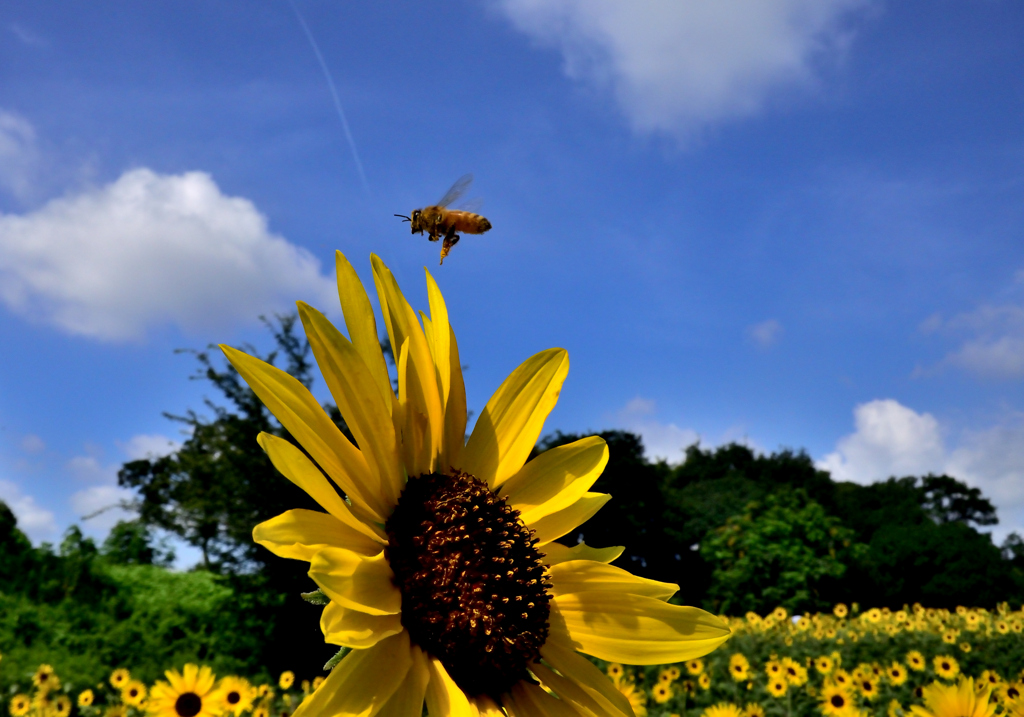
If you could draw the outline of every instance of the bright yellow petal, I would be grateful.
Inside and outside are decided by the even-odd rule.
[[[592,592],[555,596],[552,600],[550,629],[554,634],[564,630],[579,650],[603,660],[636,665],[664,664],[685,661],[706,655],[728,639],[731,633],[727,625],[717,617],[698,608],[672,605],[653,598],[602,592]]]
[[[547,349],[524,361],[502,384],[483,409],[463,453],[462,468],[495,489],[520,470],[534,447],[548,415],[555,405],[569,367],[568,354],[564,349]]]
[[[460,465],[462,452],[464,448],[467,419],[466,393],[456,338],[453,329],[450,328],[450,342],[449,346],[450,362],[450,388],[445,413],[444,441],[442,447],[442,454],[439,460],[439,469],[444,470]]]
[[[512,686],[511,695],[520,715],[535,715],[539,717],[580,717],[567,703],[550,695],[537,685],[522,680]]]
[[[411,648],[412,663],[401,686],[398,688],[379,713],[380,717],[422,717],[425,694],[430,678],[429,669],[427,665],[428,657],[414,644]]]
[[[292,482],[308,494],[329,513],[350,529],[372,539],[387,541],[386,534],[378,528],[363,522],[353,515],[351,510],[320,470],[296,447],[289,442],[271,434],[263,432],[258,437],[258,443],[268,455],[276,469]]]
[[[299,314],[315,357],[338,408],[343,416],[377,481],[376,487],[387,504],[392,506],[396,505],[405,481],[404,468],[400,465],[390,407],[375,387],[373,377],[355,347],[318,311],[302,302],[298,302]]]
[[[605,592],[624,593],[666,600],[679,591],[679,585],[646,579],[632,574],[620,568],[598,562],[586,560],[575,560],[552,566],[549,570],[552,582],[552,594],[557,595],[587,592]]]
[[[363,456],[330,419],[308,390],[293,377],[271,365],[225,345],[220,345],[227,358],[261,400],[310,455],[352,500],[357,513],[363,512],[382,523],[389,512],[381,497],[363,488],[371,482],[370,471]]]
[[[587,492],[573,504],[566,508],[546,516],[540,519],[530,526],[535,532],[536,539],[542,545],[563,536],[581,525],[592,517],[610,500],[611,496],[607,494]]]
[[[564,636],[552,635],[541,649],[542,658],[564,676],[580,687],[598,704],[604,707],[606,713],[614,715],[619,714],[632,717],[633,711],[628,699],[616,688],[609,678],[588,659],[576,652]]]
[[[600,694],[596,695],[590,693],[572,679],[554,672],[542,664],[530,665],[530,669],[545,687],[553,691],[559,698],[572,707],[573,711],[585,717],[608,717],[614,715],[621,717],[633,717],[632,711],[622,712]]]
[[[381,350],[374,313],[366,292],[354,269],[343,254],[338,250],[336,257],[337,280],[340,299],[350,340],[362,357],[365,365],[371,374],[389,413],[394,395],[386,363]]]
[[[603,438],[592,436],[544,452],[532,460],[500,487],[499,493],[507,498],[510,505],[519,510],[524,523],[529,526],[545,516],[566,508],[575,502],[589,490],[603,471],[608,459],[608,448]]]
[[[416,476],[432,472],[432,453],[429,420],[415,401],[410,399],[411,382],[408,378],[411,370],[410,341],[407,337],[400,347],[397,363],[399,382],[399,396],[396,409],[393,414],[397,435],[401,437],[403,463],[409,476]]]
[[[405,389],[408,402],[426,418],[429,431],[429,470],[433,469],[433,463],[439,451],[443,428],[443,406],[441,402],[436,372],[424,334],[415,313],[404,297],[391,272],[376,255],[371,255],[375,284],[393,350],[399,349],[405,341],[409,341],[409,365],[405,379],[409,384]]]
[[[381,640],[403,631],[400,614],[370,615],[364,612],[350,609],[332,601],[324,609],[319,623],[326,643],[358,649],[364,649],[372,646]]]
[[[412,664],[411,649],[408,633],[404,631],[380,642],[367,650],[355,650],[347,656],[334,668],[320,687],[301,703],[292,717],[372,717],[378,713],[403,682]]]
[[[441,662],[436,658],[428,656],[428,666],[430,673],[430,680],[426,694],[426,701],[429,717],[472,717],[472,709],[468,699],[464,693],[450,677]]]
[[[338,602],[343,606],[373,615],[396,614],[401,612],[401,594],[393,583],[393,574],[384,554],[373,557],[363,557],[351,551],[338,548],[328,548],[316,553],[311,562],[309,575],[330,599]]]
[[[429,271],[425,269],[427,285],[432,339],[431,344],[431,351],[434,361],[441,398],[442,406],[446,406],[450,391],[450,338],[451,332],[446,304],[438,286]]]
[[[351,529],[329,514],[301,509],[293,509],[257,525],[253,530],[253,540],[280,557],[310,561],[317,552],[328,547],[345,548],[366,556],[377,555],[385,547],[378,542]]]
[[[610,563],[617,559],[624,551],[624,546],[615,546],[604,548],[594,548],[581,542],[571,548],[553,541],[537,548],[545,555],[544,564],[551,566],[572,560],[591,560],[604,563]]]

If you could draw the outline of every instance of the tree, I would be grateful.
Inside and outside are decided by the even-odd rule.
[[[103,557],[113,563],[128,565],[155,565],[163,567],[170,567],[176,558],[173,550],[168,548],[165,542],[156,543],[152,530],[139,520],[120,521],[113,527],[105,540],[101,550]]]
[[[801,490],[784,489],[767,495],[764,500],[750,503],[742,514],[728,518],[725,524],[710,531],[701,543],[700,553],[713,567],[712,580],[705,603],[714,611],[728,613],[755,611],[763,614],[780,605],[793,612],[827,609],[839,596],[837,588],[849,565],[866,551],[866,546],[854,542],[854,533]]]

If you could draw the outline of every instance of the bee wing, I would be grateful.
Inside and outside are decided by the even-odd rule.
[[[467,190],[473,180],[473,174],[466,174],[457,180],[441,199],[437,202],[437,206],[445,207],[459,199]]]
[[[481,197],[476,197],[463,202],[456,207],[458,210],[477,214],[483,205],[484,201]]]

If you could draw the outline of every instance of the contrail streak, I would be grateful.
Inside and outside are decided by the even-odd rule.
[[[311,31],[293,0],[288,0],[317,58],[330,90],[336,110],[341,121],[345,135],[350,146],[354,161],[365,190],[369,195],[370,191],[368,182],[338,93],[330,71],[317,44]]]

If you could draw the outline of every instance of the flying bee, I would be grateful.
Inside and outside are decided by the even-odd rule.
[[[422,234],[427,231],[429,241],[443,240],[440,256],[441,263],[460,238],[459,232],[467,234],[482,234],[492,228],[491,223],[484,217],[467,209],[448,209],[448,205],[458,200],[467,190],[474,178],[470,173],[457,180],[436,204],[412,211],[411,217],[399,214],[394,214],[411,223],[411,232]]]

